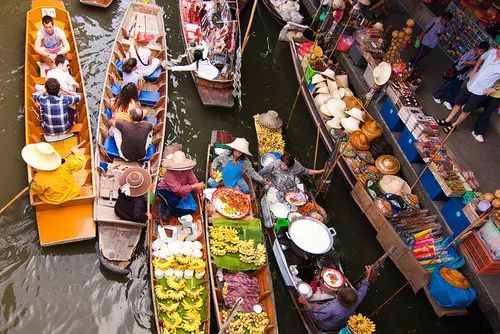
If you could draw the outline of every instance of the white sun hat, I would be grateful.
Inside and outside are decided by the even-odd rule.
[[[349,133],[359,130],[360,121],[359,120],[352,117],[345,117],[347,118],[342,118],[340,122],[341,122],[342,127]]]
[[[333,80],[335,79],[335,72],[329,68],[327,68],[327,69],[319,74],[324,75],[322,76],[326,77]]]
[[[381,86],[385,84],[389,79],[391,75],[392,71],[391,65],[386,62],[382,62],[374,68],[373,73],[374,80],[377,85]]]
[[[244,138],[236,138],[234,141],[226,145],[234,149],[247,155],[252,156],[252,155],[249,150],[249,145],[248,141]]]
[[[323,76],[319,74],[316,74],[312,77],[311,82],[312,84],[316,84],[320,82],[326,81],[326,80]]]
[[[353,117],[358,120],[364,122],[364,111],[354,107],[348,111],[346,111],[346,114]]]
[[[330,128],[337,129],[341,129],[342,127],[341,122],[341,118],[335,117],[326,122],[327,127]]]
[[[341,118],[345,116],[344,113],[346,106],[345,102],[339,99],[331,99],[327,102],[327,106],[329,113],[331,116]]]
[[[30,166],[39,170],[44,171],[51,171],[57,169],[61,165],[62,161],[61,157],[51,144],[44,142],[39,143],[26,145],[22,150],[21,154],[24,161]]]

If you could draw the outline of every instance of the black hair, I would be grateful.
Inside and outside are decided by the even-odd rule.
[[[138,101],[138,90],[136,85],[132,82],[131,82],[123,86],[114,104],[112,109],[115,110],[119,110],[122,108],[128,108],[128,106],[132,100]]]
[[[53,18],[49,15],[46,15],[42,17],[42,21],[43,25],[46,25],[50,23],[54,24]]]
[[[48,94],[51,95],[59,95],[60,85],[57,79],[53,78],[50,78],[45,81],[45,88]]]
[[[134,108],[130,110],[130,115],[133,121],[140,122],[143,118],[143,113],[142,109],[138,108]]]
[[[67,59],[65,55],[57,55],[54,61],[56,66],[58,66],[60,64],[64,64],[64,63]]]
[[[489,50],[490,46],[489,42],[483,41],[479,43],[476,48],[479,49],[485,50],[485,51]]]
[[[137,59],[135,58],[129,58],[123,63],[122,67],[122,71],[125,73],[131,73],[133,70],[137,65]]]
[[[449,21],[451,21],[453,17],[453,15],[451,13],[447,12],[446,12],[440,17],[447,19]]]
[[[295,163],[295,159],[292,155],[287,152],[286,152],[281,156],[280,160],[289,168],[293,167]]]
[[[203,60],[203,52],[201,50],[196,49],[193,53],[193,59],[195,63],[196,61],[196,70],[200,69],[199,68],[199,61],[202,60]]]

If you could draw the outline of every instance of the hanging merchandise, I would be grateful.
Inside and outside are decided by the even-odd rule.
[[[407,48],[412,38],[413,32],[414,20],[410,18],[406,20],[405,27],[401,30],[393,30],[392,35],[391,43],[384,57],[384,61],[391,63],[395,61],[400,59],[400,54],[401,50]],[[417,47],[417,40],[415,43],[415,47]],[[418,45],[420,42],[418,40]]]

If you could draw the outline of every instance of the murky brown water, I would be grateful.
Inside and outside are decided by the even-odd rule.
[[[34,215],[25,198],[17,202],[0,220],[0,333],[151,333],[151,306],[146,258],[142,242],[131,266],[131,274],[124,279],[111,276],[101,270],[95,251],[95,242],[91,241],[43,249],[39,246]],[[205,108],[201,105],[190,75],[184,72],[170,76],[168,142],[182,143],[186,149],[198,158],[197,172],[202,176],[207,144],[212,128],[226,129],[255,142],[252,115],[271,109],[278,110],[286,121],[297,87],[287,44],[277,44],[276,39],[279,29],[262,6],[256,12],[254,31],[243,59],[243,109],[239,111]],[[4,203],[25,186],[26,172],[19,153],[24,143],[23,91],[25,14],[30,5],[30,1],[1,0],[0,5],[0,66],[0,150],[3,160],[0,166],[0,204]],[[90,110],[96,114],[106,66],[115,32],[130,1],[117,0],[106,10],[83,6],[76,0],[64,2],[72,15],[86,82]],[[484,319],[476,307],[470,316],[460,318],[438,319],[422,294],[415,295],[407,288],[374,318],[380,333],[476,333],[487,332],[483,327]],[[338,173],[325,204],[333,213],[333,222],[340,236],[337,246],[345,255],[344,266],[351,278],[358,277],[364,265],[372,262],[383,253],[371,227],[352,200],[342,178]],[[296,155],[307,165],[311,165],[314,153],[315,129],[300,99],[287,135],[289,150]],[[373,286],[360,310],[369,314],[404,283],[403,276],[388,262],[381,279]],[[274,268],[275,293],[281,333],[303,333],[297,314],[292,308],[278,273]],[[177,1],[156,1],[164,7],[170,53],[175,56],[183,52],[179,29]],[[320,162],[326,155],[320,148]]]

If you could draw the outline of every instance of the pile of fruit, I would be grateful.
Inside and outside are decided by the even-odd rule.
[[[256,128],[258,143],[259,150],[261,155],[271,152],[278,152],[283,155],[285,144],[282,135],[281,129],[272,129],[262,126],[256,118]]]
[[[266,253],[265,246],[260,243],[256,245],[254,239],[246,240],[239,240],[238,232],[235,228],[223,226],[211,226],[209,229],[209,236],[211,251],[212,254],[216,256],[223,256],[228,253],[233,254],[239,253],[240,261],[244,263],[252,263],[259,267],[265,263],[266,263]]]
[[[255,334],[262,334],[266,333],[265,330],[269,323],[268,314],[264,312],[260,313],[251,312],[249,313],[237,312],[230,324],[229,329],[229,334],[244,334],[248,333]],[[229,315],[227,311],[222,311],[222,321],[225,321]]]
[[[361,314],[355,314],[357,315],[352,315],[348,320],[348,325],[349,329],[351,329],[353,333],[360,334],[370,334],[375,332],[375,328],[376,328],[375,324],[367,317]]]

